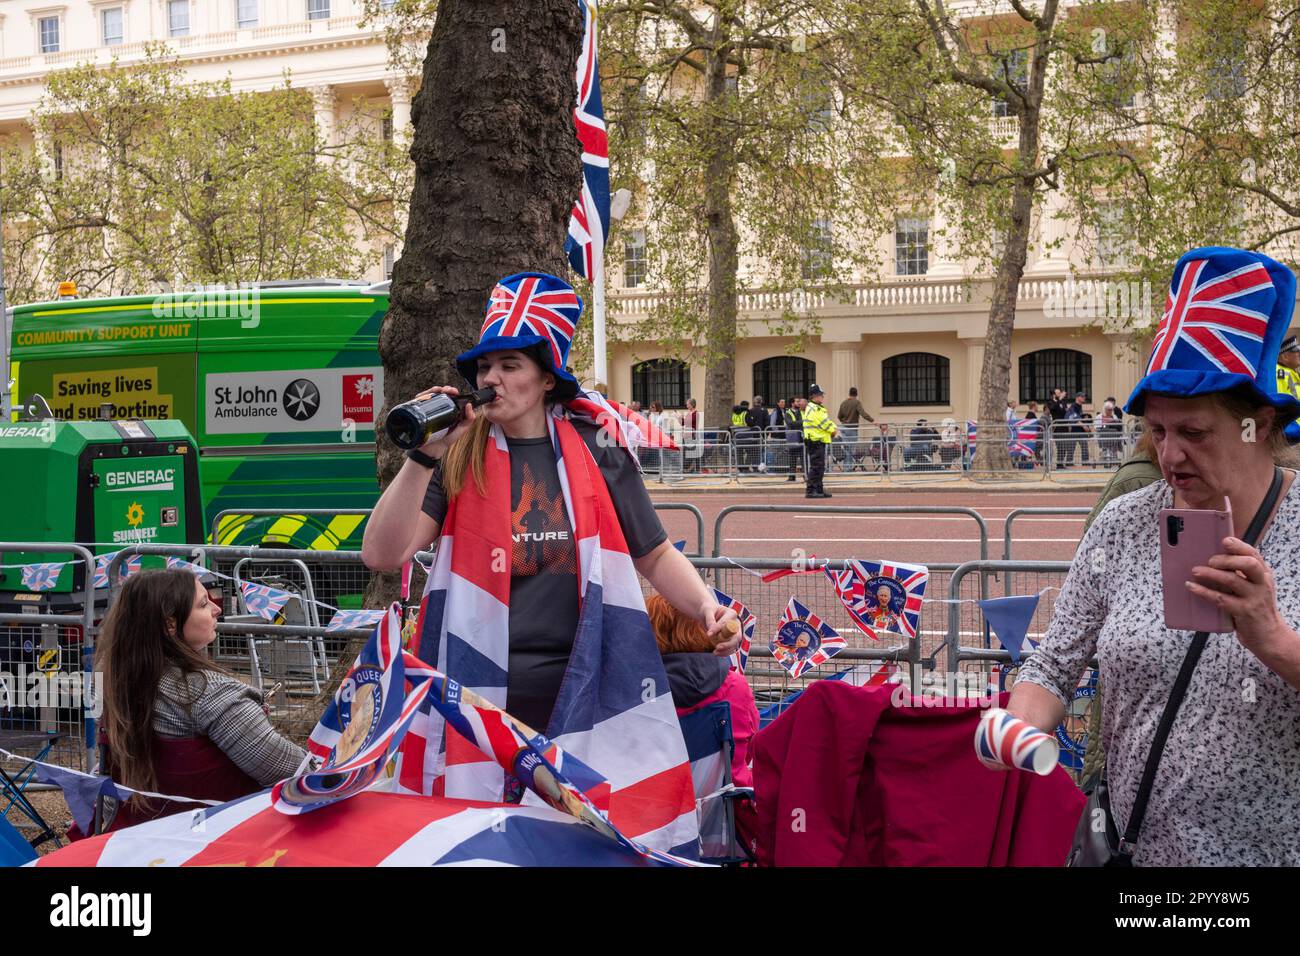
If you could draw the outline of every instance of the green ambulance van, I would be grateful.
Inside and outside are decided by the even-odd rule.
[[[388,285],[340,280],[302,280],[231,289],[186,290],[161,295],[61,300],[15,306],[10,313],[17,396],[43,395],[58,420],[98,420],[102,404],[112,403],[114,419],[180,419],[197,439],[206,528],[223,510],[274,509],[275,517],[227,516],[217,530],[216,544],[359,550],[364,516],[353,515],[301,516],[295,509],[359,509],[372,508],[378,496],[374,457],[374,430],[383,395],[383,370],[377,351],[379,328],[388,306]]]

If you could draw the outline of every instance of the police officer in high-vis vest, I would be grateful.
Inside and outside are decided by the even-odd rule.
[[[811,384],[809,391],[809,403],[803,412],[802,421],[803,435],[808,458],[806,478],[806,498],[831,498],[831,494],[825,491],[822,483],[825,469],[827,451],[837,430],[837,426],[824,405],[825,401],[823,391],[817,384]]]
[[[1282,344],[1277,367],[1277,391],[1282,394],[1300,398],[1300,344],[1297,340],[1297,336],[1289,336]]]

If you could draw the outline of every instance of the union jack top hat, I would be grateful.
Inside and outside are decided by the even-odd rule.
[[[546,347],[541,350],[549,361],[542,366],[560,382],[576,388],[578,383],[575,377],[565,370],[569,351],[582,310],[582,300],[570,285],[557,277],[544,273],[522,272],[505,277],[496,283],[489,298],[479,344],[456,358],[458,370],[471,384],[477,381],[477,358],[487,353],[506,350],[523,350],[540,344]]]
[[[1277,408],[1279,426],[1300,417],[1300,400],[1276,392],[1276,368],[1280,347],[1290,325],[1296,297],[1296,277],[1287,267],[1260,253],[1222,247],[1205,247],[1186,252],[1177,262],[1146,371],[1129,398],[1125,412],[1142,415],[1147,394],[1190,397],[1228,391],[1241,392],[1260,404]]]

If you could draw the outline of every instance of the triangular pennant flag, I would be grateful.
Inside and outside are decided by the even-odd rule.
[[[794,567],[772,571],[762,575],[761,580],[765,583],[770,583],[790,575],[819,573],[825,566],[826,562],[818,564],[816,555],[809,555],[806,560],[806,567]]]
[[[1011,596],[981,600],[979,603],[987,622],[1005,649],[1010,653],[1013,664],[1019,664],[1027,632],[1039,601],[1039,594],[1020,596]]]
[[[677,550],[684,553],[686,544],[686,540],[682,539],[673,543],[673,547]]]

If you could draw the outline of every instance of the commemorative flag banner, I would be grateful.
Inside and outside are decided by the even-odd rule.
[[[856,625],[869,637],[878,641],[880,633],[891,632],[910,638],[917,634],[921,609],[929,570],[921,565],[849,559],[842,571],[825,570],[838,596]]]
[[[576,67],[577,101],[574,113],[575,132],[582,148],[583,177],[581,191],[572,210],[564,250],[575,272],[590,281],[595,281],[603,263],[604,247],[610,224],[610,184],[608,139],[601,97],[597,49],[597,0],[577,0],[583,19],[582,42]]]
[[[1011,434],[1008,446],[1009,453],[1015,457],[1033,459],[1040,432],[1040,426],[1037,419],[1026,418],[1016,422],[1011,427]]]
[[[167,556],[166,561],[166,567],[169,569],[179,569],[186,570],[193,574],[197,577],[212,573],[207,569],[200,565],[175,556]]]
[[[50,563],[40,563],[25,565],[21,568],[21,584],[30,591],[39,592],[52,589],[56,584],[63,569],[68,562],[54,562]]]
[[[712,591],[716,600],[721,606],[734,610],[738,617],[741,629],[741,643],[739,649],[729,658],[732,668],[743,674],[749,657],[757,621],[755,617],[746,606],[715,587]]]
[[[293,594],[253,582],[241,582],[240,586],[245,607],[248,613],[255,614],[269,621],[273,621],[293,596]]]
[[[769,646],[778,662],[785,668],[792,678],[796,678],[834,656],[846,646],[846,640],[792,596],[785,610],[776,633]]]

